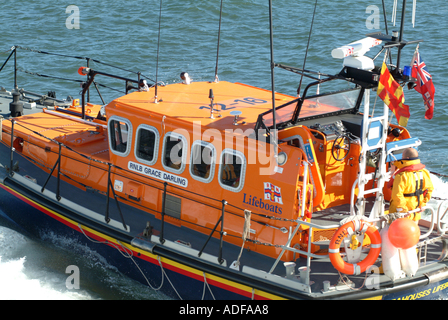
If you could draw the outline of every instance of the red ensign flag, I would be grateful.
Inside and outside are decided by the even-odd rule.
[[[434,110],[434,103],[435,89],[433,83],[431,73],[430,75],[428,71],[426,65],[421,58],[421,57],[417,48],[414,54],[412,64],[412,71],[411,76],[417,79],[415,90],[421,94],[422,94],[426,110],[425,115],[425,119],[432,119]]]

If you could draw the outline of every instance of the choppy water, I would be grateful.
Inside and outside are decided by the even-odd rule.
[[[135,72],[140,71],[152,79],[156,79],[156,65],[159,10],[159,1],[96,1],[78,0],[74,2],[42,0],[38,1],[4,0],[1,5],[0,64],[9,56],[7,50],[14,45],[55,53],[93,58]],[[106,299],[159,298],[147,289],[123,277],[98,256],[92,267],[93,276],[86,281],[81,291],[71,292],[65,289],[65,265],[53,264],[66,254],[71,245],[63,239],[53,239],[56,247],[32,241],[6,228],[0,228],[0,298],[43,298]],[[411,117],[408,126],[413,136],[419,137],[423,142],[420,152],[423,161],[431,171],[448,175],[448,135],[445,130],[448,113],[446,109],[448,92],[443,80],[448,78],[447,64],[448,2],[435,0],[417,1],[416,29],[412,29],[410,18],[412,1],[408,0],[405,40],[426,39],[420,46],[420,52],[433,77],[436,90],[434,119],[425,121],[421,95],[414,91],[405,90],[406,101],[411,107]],[[158,80],[167,83],[179,82],[179,73],[186,71],[197,81],[214,79],[220,0],[200,1],[163,1]],[[238,81],[270,90],[270,70],[268,8],[268,0],[224,0],[224,6],[218,75],[221,80]],[[335,0],[319,1],[307,61],[306,68],[331,74],[339,72],[342,67],[342,61],[331,58],[331,49],[362,38],[368,33],[375,31],[367,29],[366,20],[372,12],[365,13],[369,5],[381,6],[380,0],[358,1]],[[302,68],[315,0],[274,0],[274,27],[275,61]],[[28,52],[20,49],[18,57],[18,66],[24,70],[65,78],[82,80],[76,71],[85,61]],[[35,77],[19,71],[18,86],[40,93],[55,90],[59,99],[70,94],[76,98],[80,90],[78,83]],[[276,69],[276,90],[294,96],[300,80],[299,76]],[[66,22],[72,12],[66,13],[68,5],[75,5],[79,10],[79,29],[67,29]],[[8,64],[0,74],[0,85],[9,89],[13,88],[12,64]],[[128,77],[137,76],[92,62],[92,68]],[[409,64],[416,45],[404,49],[402,64]],[[97,80],[105,85],[125,90],[123,84],[108,78]],[[448,199],[446,183],[437,179],[439,197]],[[119,92],[101,88],[101,92],[107,101],[120,96]],[[386,0],[389,30],[398,29],[390,24],[393,0]],[[92,101],[100,103],[98,97],[92,92]],[[381,10],[381,30],[384,24]],[[90,261],[79,261],[88,265]],[[69,19],[69,24],[76,21]]]

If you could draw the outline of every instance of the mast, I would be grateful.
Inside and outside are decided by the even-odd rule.
[[[159,102],[158,97],[158,67],[159,61],[160,41],[161,26],[162,6],[162,0],[160,0],[159,22],[158,31],[158,37],[157,50],[156,69],[156,73],[155,90],[154,103],[156,103],[157,104]]]
[[[222,16],[223,4],[223,0],[221,0],[220,11],[219,24],[217,44],[216,64],[215,69],[215,77],[214,82],[219,82],[218,73],[218,69],[219,51],[220,44],[221,26]]]
[[[272,101],[272,107],[273,127],[274,139],[274,143],[276,143],[275,141],[277,137],[276,130],[276,122],[275,101],[275,83],[274,70],[275,66],[274,61],[273,40],[273,32],[272,11],[272,0],[269,0],[269,13],[270,35],[270,47],[271,69],[271,79]],[[275,156],[277,156],[277,148],[273,148],[275,149]]]
[[[406,0],[403,0],[403,4],[402,11],[400,27],[399,43],[401,43],[403,39],[404,23],[405,18]],[[399,69],[401,54],[402,46],[399,46],[398,49],[397,63],[396,67],[398,71]]]

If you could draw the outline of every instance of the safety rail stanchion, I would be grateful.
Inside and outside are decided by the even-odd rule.
[[[89,104],[90,100],[90,86],[87,91],[87,101]],[[90,58],[87,58],[86,56],[86,62],[87,62],[86,64],[87,68],[90,68]],[[87,79],[89,79],[89,75],[88,74]],[[97,88],[98,91],[98,88],[96,87]],[[96,83],[95,85],[96,86]]]
[[[111,163],[108,163],[108,176],[106,196],[106,207],[105,218],[105,222],[108,223],[110,222],[109,213],[110,192],[110,185],[109,185],[111,170]]]
[[[448,207],[442,215],[440,215],[440,210],[442,206],[443,203],[448,200],[446,200],[446,199],[442,201],[438,207],[437,212],[438,221],[437,224],[438,230],[441,234],[445,234],[448,230],[448,226],[447,228],[442,228],[442,224],[441,224],[445,216],[448,211]]]
[[[423,209],[422,207],[421,211],[423,212],[424,209],[428,209],[432,212],[431,215],[431,224],[428,232],[420,236],[419,240],[421,240],[427,238],[432,232],[434,228],[434,215],[435,211],[430,207],[426,207]],[[409,212],[410,213],[419,211],[421,209],[417,209]],[[439,221],[437,216],[436,222],[438,227],[439,227]]]
[[[108,162],[108,174],[107,191],[106,208],[105,219],[106,223],[110,223],[109,212],[109,194],[110,196],[109,190],[112,190],[112,193],[116,203],[117,207],[124,229],[127,230],[127,228],[119,203],[117,195],[115,193],[111,178],[111,168],[112,164]]]
[[[224,219],[225,207],[228,201],[222,200],[222,204],[221,219],[221,225],[220,240],[220,244],[218,260],[219,263],[222,264],[224,260],[222,258],[223,237],[224,233],[223,228],[224,223]]]
[[[303,187],[302,197],[301,214],[300,216],[303,217],[305,214],[306,199],[307,189],[308,178],[309,170],[309,166],[308,162],[304,161],[303,160],[304,166]]]
[[[16,47],[12,47],[14,48],[11,53],[5,61],[0,69],[0,73],[4,67],[12,56],[14,53],[15,55]]]
[[[303,190],[302,195],[301,214],[299,218],[298,216],[297,223],[298,223],[294,231],[295,232],[290,233],[286,244],[277,258],[269,272],[270,273],[272,273],[283,255],[287,248],[290,248],[290,244],[292,240],[294,235],[299,231],[297,230],[301,227],[300,217],[304,215],[305,205],[306,205],[306,201],[302,200],[306,198],[307,191],[306,187],[307,185],[307,181],[308,173],[308,163],[305,161],[303,161],[304,169]]]
[[[57,161],[58,165],[57,176],[57,185],[56,194],[56,198],[59,202],[61,200],[60,191],[60,173],[61,155],[61,150],[62,148],[61,143],[58,143],[59,148],[58,153],[58,159]]]
[[[58,142],[59,148],[58,158],[53,167],[42,188],[41,187],[41,192],[45,192],[44,191],[50,179],[53,174],[53,173],[57,166],[58,168],[58,181],[60,177],[59,173],[60,171],[61,149],[61,144],[59,143]],[[58,189],[57,192],[57,198],[59,195],[59,191]],[[58,188],[59,190],[59,182],[58,184]],[[59,202],[60,198],[60,196],[58,200]]]
[[[162,201],[161,221],[161,230],[159,240],[162,245],[165,241],[164,236],[164,224],[165,210],[166,202],[167,186],[167,182],[164,182],[164,189]]]
[[[221,265],[222,264],[224,260],[222,258],[222,244],[224,232],[223,229],[224,216],[225,210],[225,206],[227,205],[227,201],[223,199],[222,202],[221,216],[220,217],[209,235],[209,236],[202,248],[198,254],[198,258],[202,255],[203,251],[211,238],[213,234],[216,230],[219,224],[221,223],[220,240],[220,247],[218,261]]]
[[[13,145],[14,137],[14,125],[15,121],[13,118],[11,121],[11,136],[10,153],[10,166],[9,175],[12,177],[14,175],[13,168],[13,157],[14,149]]]
[[[17,51],[15,46],[14,49],[14,89],[16,90],[18,89],[17,80]]]

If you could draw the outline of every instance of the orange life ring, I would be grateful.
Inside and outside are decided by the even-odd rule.
[[[360,220],[353,220],[346,223],[336,231],[331,240],[329,247],[329,256],[332,264],[339,272],[346,274],[357,275],[366,271],[369,266],[373,265],[378,258],[381,251],[381,237],[376,227],[367,222]],[[367,257],[358,263],[352,264],[345,262],[342,258],[339,251],[343,240],[348,236],[358,231],[360,231],[367,234],[372,242]]]

